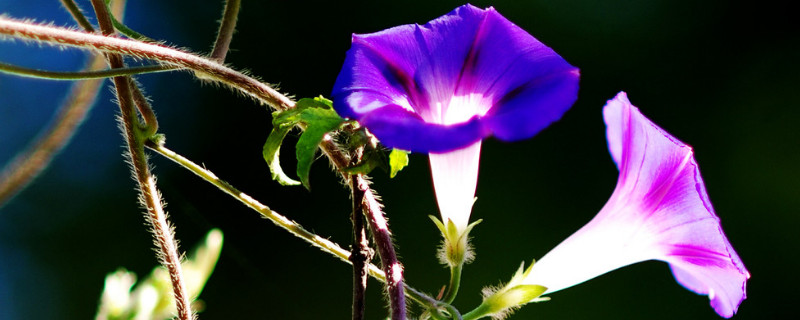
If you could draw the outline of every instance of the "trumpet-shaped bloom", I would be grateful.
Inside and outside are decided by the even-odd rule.
[[[492,8],[480,9],[470,5],[464,5],[424,25],[404,25],[369,34],[353,35],[352,44],[332,92],[334,107],[341,116],[357,120],[388,147],[429,153],[438,201],[445,225],[450,219],[462,230],[466,229],[476,186],[481,139],[492,135],[505,142],[529,138],[562,116],[577,98],[578,71],[548,47],[502,16]]]
[[[604,110],[610,153],[620,172],[616,188],[610,199],[593,220],[553,249],[534,265],[524,283],[542,285],[552,292],[572,286],[626,265],[648,260],[660,260],[668,263],[677,281],[686,288],[699,294],[708,295],[716,312],[723,317],[731,317],[746,296],[745,288],[749,274],[723,232],[719,220],[710,203],[691,148],[684,144],[644,117],[635,106],[631,106],[624,91],[608,102]]]

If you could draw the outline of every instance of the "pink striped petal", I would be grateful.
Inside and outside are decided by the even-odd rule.
[[[610,154],[621,171],[616,188],[610,199],[594,219],[547,254],[534,265],[525,283],[543,285],[553,292],[572,286],[626,265],[648,260],[660,260],[669,263],[677,281],[686,288],[699,294],[708,295],[712,306],[721,317],[732,317],[746,296],[746,284],[749,274],[723,232],[719,220],[710,203],[691,148],[678,140],[648,120],[629,102],[624,91],[608,102],[604,110]]]

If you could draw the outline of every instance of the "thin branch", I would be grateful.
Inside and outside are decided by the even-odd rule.
[[[41,25],[0,17],[0,34],[5,34],[17,38],[29,39],[52,44],[58,46],[72,46],[84,49],[91,49],[128,55],[140,58],[151,59],[167,65],[175,65],[192,69],[199,78],[220,82],[247,94],[261,102],[283,111],[294,106],[294,102],[267,85],[253,78],[233,70],[214,61],[185,52],[160,45],[78,32],[62,28]],[[331,141],[325,141],[319,146],[342,175],[348,163],[346,156],[342,154]],[[367,210],[380,210],[370,190],[368,188],[365,197],[374,200],[366,202]],[[388,265],[395,271],[401,271],[398,265]],[[402,289],[402,281],[398,281],[396,288]],[[400,276],[394,279],[401,280]]]
[[[121,120],[133,174],[139,186],[140,198],[147,211],[147,219],[151,226],[154,237],[154,241],[159,250],[159,258],[169,273],[179,320],[190,320],[194,318],[182,271],[177,245],[174,239],[172,228],[168,221],[161,202],[161,197],[156,187],[155,177],[150,174],[147,160],[144,150],[144,142],[147,137],[143,137],[139,127],[139,120],[134,108],[131,87],[133,83],[132,79],[126,75],[113,78],[117,94],[117,98],[121,113]],[[114,30],[105,0],[91,0],[93,5],[101,31],[105,35],[113,34]],[[106,55],[110,68],[125,68],[121,55],[113,53]]]
[[[351,253],[332,241],[308,231],[297,223],[274,211],[215,175],[210,171],[162,145],[147,141],[146,146],[177,164],[192,172],[199,177],[215,186],[225,193],[233,197],[262,216],[293,235],[347,263],[352,263],[349,259]],[[438,305],[439,301],[404,284],[406,295],[414,301],[427,308]],[[368,274],[381,282],[386,282],[386,274],[378,267],[373,264],[367,264]]]
[[[110,15],[110,17],[113,27],[121,33],[126,36],[133,39],[146,42],[156,42],[152,39],[137,32],[130,28],[126,25],[119,21],[114,15]]]
[[[366,232],[367,231],[364,222],[363,205],[364,192],[358,185],[357,175],[350,175],[348,184],[351,190],[352,206],[351,218],[353,229],[352,253],[349,259],[353,266],[353,287],[352,320],[363,320],[365,315],[365,295],[367,284],[368,263],[371,259],[372,253],[370,249]],[[351,153],[351,166],[355,166],[361,161],[364,148],[360,147]]]
[[[25,187],[46,168],[58,152],[64,148],[85,118],[95,101],[103,80],[99,79],[85,80],[72,85],[70,92],[50,124],[41,131],[35,141],[8,163],[6,167],[0,173],[0,207]],[[61,0],[65,7],[79,24],[90,32],[95,30],[74,2],[70,0]],[[105,64],[103,57],[99,56],[90,59],[83,70],[90,71],[102,69]],[[121,15],[124,13],[124,0],[119,0],[113,11]],[[1,69],[6,64],[0,64]]]
[[[133,101],[144,121],[143,125],[141,125],[142,135],[147,138],[154,136],[157,132],[159,127],[157,119],[153,110],[148,100],[136,82],[132,80],[131,85]]]
[[[62,5],[68,10],[76,22],[85,30],[90,33],[92,33],[95,31],[94,28],[82,12],[82,11],[74,1],[75,0],[61,0]]]
[[[158,61],[159,63],[186,68],[193,70],[199,78],[218,82],[239,90],[263,103],[281,110],[293,107],[294,102],[266,84],[212,60],[179,50],[156,44],[87,33],[58,27],[42,25],[24,21],[15,20],[0,16],[0,33],[16,38],[25,39],[48,43],[57,46],[69,46],[81,48],[85,50],[96,50]],[[1,41],[7,37],[0,37]]]
[[[54,80],[68,80],[72,81],[76,80],[99,79],[120,76],[125,76],[139,74],[172,71],[178,70],[177,68],[170,66],[157,65],[130,67],[118,69],[112,69],[85,71],[70,72],[50,71],[17,66],[0,62],[0,72],[8,73],[18,76]]]
[[[26,186],[47,167],[55,155],[65,147],[76,131],[93,105],[104,79],[93,79],[73,84],[67,97],[50,124],[41,131],[37,139],[15,157],[0,173],[0,207]],[[87,64],[86,70],[93,70],[103,68],[106,60],[101,56],[95,56]]]
[[[388,228],[388,223],[384,217],[379,204],[370,189],[368,183],[361,175],[355,177],[356,182],[358,189],[364,192],[363,205],[364,211],[370,224],[374,240],[378,249],[384,271],[387,276],[386,286],[390,304],[392,320],[402,320],[406,319],[406,310],[403,280],[403,268],[397,258],[391,238],[391,233]]]
[[[240,7],[240,0],[227,0],[217,37],[210,58],[220,63],[224,62],[226,57],[233,34],[234,33],[238,14]]]
[[[136,82],[131,79],[130,83],[133,96],[133,101],[142,116],[144,123],[141,127],[145,137],[149,137],[157,133],[158,127],[158,123],[151,105]],[[143,41],[153,41],[153,40],[130,29],[121,22],[117,20],[116,16],[119,16],[121,20],[124,16],[126,0],[118,0],[111,3],[107,0],[105,2],[108,15],[114,27],[128,36]],[[137,67],[117,69],[110,70],[110,72],[119,72],[123,70],[129,70],[134,71],[138,68],[145,72],[158,72],[179,69],[169,66],[146,66],[142,67]],[[69,10],[77,21],[83,20],[87,20],[80,10]],[[66,8],[77,8],[77,5],[71,0],[62,0]],[[89,32],[94,31],[90,29],[85,30]],[[148,70],[151,68],[155,69],[152,71]],[[130,75],[124,73],[120,75]]]

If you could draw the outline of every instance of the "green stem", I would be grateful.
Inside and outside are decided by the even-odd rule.
[[[457,309],[453,306],[448,304],[448,305],[445,306],[445,309],[450,313],[451,319],[458,320],[463,320],[463,318],[462,316]]]
[[[162,145],[149,141],[146,146],[179,165],[189,170],[204,180],[212,184],[224,192],[235,198],[243,204],[259,213],[260,215],[299,238],[351,265],[349,259],[351,253],[333,242],[308,231],[297,223],[274,211],[248,195],[240,191],[228,183],[220,179],[210,171],[198,165],[186,158],[170,150]],[[426,308],[432,308],[439,303],[436,300],[407,285],[404,285],[406,295],[412,300]],[[369,263],[368,268],[369,275],[384,283],[388,280],[385,274],[379,267]]]
[[[482,304],[473,310],[467,313],[462,316],[462,320],[474,320],[482,318],[488,316],[489,308],[489,307],[483,304]]]
[[[450,266],[450,280],[448,288],[446,293],[442,301],[447,302],[445,303],[451,304],[455,299],[459,290],[460,286],[461,274],[462,274],[463,264],[456,266]]]
[[[147,42],[156,42],[156,41],[135,31],[128,27],[117,19],[113,14],[109,14],[110,19],[113,26],[116,30],[128,37],[137,40]],[[106,6],[109,6],[109,2],[106,0]]]
[[[60,0],[64,6],[70,13],[76,21],[82,28],[88,32],[95,32],[94,28],[82,12],[81,10],[73,0]]]
[[[54,80],[82,80],[104,78],[133,75],[138,74],[151,73],[177,70],[178,68],[170,66],[156,65],[132,67],[91,71],[64,72],[54,71],[49,71],[23,67],[13,65],[0,62],[0,72],[2,72],[24,77],[36,78]]]

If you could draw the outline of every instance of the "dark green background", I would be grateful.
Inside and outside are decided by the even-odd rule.
[[[485,219],[473,232],[478,259],[467,267],[457,306],[466,311],[480,303],[479,288],[507,280],[520,263],[541,256],[590,219],[601,208],[614,188],[617,172],[607,152],[601,111],[605,102],[623,89],[647,117],[694,147],[708,191],[728,237],[752,274],[748,294],[735,319],[781,319],[796,314],[800,191],[798,52],[800,46],[796,13],[778,1],[475,1],[473,5],[494,7],[582,70],[579,100],[561,120],[531,140],[508,144],[489,139],[484,143],[474,219]],[[105,274],[123,266],[144,276],[156,263],[129,174],[120,154],[122,142],[114,121],[116,108],[107,89],[74,140],[35,183],[0,210],[0,319],[85,319],[93,317]],[[201,319],[348,319],[350,312],[350,267],[291,236],[188,172],[154,154],[155,171],[183,248],[187,249],[213,227],[221,228],[227,237],[222,257],[201,298],[208,304]],[[312,168],[313,192],[276,185],[261,157],[261,147],[270,128],[270,112],[235,93],[193,79],[185,73],[139,76],[153,100],[169,147],[202,164],[237,187],[321,235],[342,244],[350,243],[348,193],[323,160]],[[227,62],[300,97],[329,94],[353,33],[368,33],[405,23],[424,23],[450,11],[461,1],[245,1]],[[552,301],[522,308],[513,319],[717,319],[706,297],[698,296],[677,285],[664,262],[646,262],[619,270],[552,296]],[[373,185],[382,196],[409,283],[432,293],[447,281],[447,272],[434,258],[440,235],[426,216],[437,213],[425,155],[414,154],[409,167],[392,180],[376,171]],[[147,35],[196,52],[209,52],[222,6],[219,1],[129,1],[128,25]],[[0,73],[0,163],[4,163],[42,128],[64,95],[68,84],[15,78]],[[0,41],[1,61],[52,69],[75,70],[85,55]],[[56,1],[0,0],[0,14],[74,25]],[[379,282],[370,281],[367,318],[378,319],[384,314]],[[282,160],[287,169],[294,164],[289,148]]]

